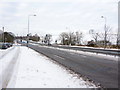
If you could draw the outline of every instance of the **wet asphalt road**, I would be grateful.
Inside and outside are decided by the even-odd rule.
[[[40,53],[41,53],[58,62],[63,65],[68,67],[69,68],[82,75],[84,75],[90,79],[96,82],[96,83],[100,83],[103,87],[110,88],[118,88],[118,62],[113,60],[110,60],[110,58],[98,57],[87,55],[79,54],[71,52],[69,52],[61,50],[51,48],[47,48],[43,46],[40,46],[40,47],[36,45],[29,45],[29,47]]]

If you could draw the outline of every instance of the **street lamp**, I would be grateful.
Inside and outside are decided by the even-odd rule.
[[[104,50],[106,47],[106,39],[107,33],[106,26],[107,18],[103,16],[100,17],[103,18],[104,18],[105,22],[104,28],[105,32],[104,41]]]
[[[30,16],[37,16],[35,14],[33,15],[28,15],[28,36],[27,34],[28,38],[27,43],[29,42],[29,30],[30,20]]]
[[[28,36],[29,34],[29,28],[30,20],[30,16],[37,16],[35,14],[33,15],[28,15]]]
[[[4,27],[2,27],[3,31],[3,38],[2,36],[3,40],[2,38],[4,44]]]

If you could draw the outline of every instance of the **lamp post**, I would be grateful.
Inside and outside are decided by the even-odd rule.
[[[4,27],[2,27],[3,31],[3,44],[4,42]]]
[[[104,29],[105,33],[104,36],[105,34],[104,39],[104,50],[106,47],[106,39],[107,33],[106,26],[107,18],[103,16],[100,17],[103,18],[104,18],[105,22]]]
[[[28,40],[27,38],[27,45],[29,42],[29,34],[30,28],[29,30],[30,20],[30,16],[37,16],[35,14],[33,15],[28,15],[28,32],[27,36]]]

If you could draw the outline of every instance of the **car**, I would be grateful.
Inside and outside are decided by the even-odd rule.
[[[12,46],[12,43],[5,43],[8,48]]]
[[[9,47],[4,43],[0,43],[0,49],[7,49]]]
[[[10,45],[9,43],[8,43],[4,43],[9,49]]]
[[[49,46],[53,45],[49,43],[48,46]]]

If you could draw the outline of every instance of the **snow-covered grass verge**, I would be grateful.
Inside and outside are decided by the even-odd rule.
[[[13,78],[11,80],[8,86],[8,88],[96,88],[96,86],[92,83],[85,81],[80,77],[78,79],[77,75],[73,74],[72,74],[68,71],[62,66],[59,65],[55,63],[50,59],[38,53],[31,49],[29,49],[26,47],[21,47],[20,50],[21,50],[19,59],[20,63],[17,65],[18,69],[18,74],[16,76],[16,83],[15,85],[11,85],[14,84],[11,82]]]

